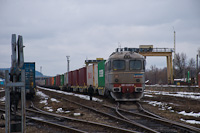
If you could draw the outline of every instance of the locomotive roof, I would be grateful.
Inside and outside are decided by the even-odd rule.
[[[126,57],[130,59],[136,59],[134,58],[143,59],[144,57],[142,55],[135,52],[125,51],[121,51],[123,52],[115,52],[111,54],[109,58],[112,59],[117,59],[115,58],[121,59],[125,59]]]

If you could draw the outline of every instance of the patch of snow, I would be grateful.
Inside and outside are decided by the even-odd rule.
[[[65,111],[61,108],[58,108],[56,112],[57,113],[63,113]]]
[[[0,99],[1,102],[5,102],[5,96],[1,98]]]
[[[177,93],[169,92],[159,91],[155,91],[145,90],[145,94],[148,94],[153,95],[151,94],[160,95],[165,95],[170,96],[181,97],[193,99],[200,99],[200,93],[188,92],[175,92]]]
[[[74,116],[80,116],[82,114],[80,113],[74,113]]]
[[[195,117],[200,117],[200,112],[198,113],[196,113],[192,112],[188,113],[184,111],[179,112],[172,110],[172,107],[165,103],[160,102],[156,101],[143,101],[146,102],[151,105],[154,106],[158,106],[159,110],[169,110],[171,112],[175,112],[181,115]],[[169,103],[172,104],[174,103]]]
[[[36,86],[41,89],[50,91],[60,93],[62,94],[75,96],[81,98],[81,99],[90,100],[90,97],[88,95],[76,94],[69,92],[65,92],[63,91],[50,89],[42,87]],[[101,102],[104,101],[95,97],[92,98],[93,101]]]
[[[185,116],[200,117],[200,112],[198,113],[194,113],[192,112],[188,113],[184,111],[179,112],[177,113]]]
[[[154,97],[151,95],[145,94],[144,97]]]
[[[200,121],[193,120],[189,120],[179,119],[182,121],[187,122],[185,123],[196,124],[200,124]]]
[[[53,98],[49,99],[53,102],[57,102],[57,103],[61,101],[56,100],[58,99]]]
[[[80,116],[82,114],[80,113],[74,113],[74,116]]]
[[[70,111],[65,111],[65,113],[70,113]]]
[[[36,96],[40,96],[42,98],[49,98],[49,96],[45,94],[41,91],[37,90],[36,92]]]
[[[49,112],[53,112],[53,111],[52,107],[44,107],[45,110],[46,108]]]
[[[170,110],[168,111],[173,112],[175,111],[171,109],[173,108],[166,103],[164,103],[156,101],[143,101],[146,102],[151,105],[156,106],[158,106],[159,110]]]
[[[48,105],[47,99],[43,99],[45,100],[42,100],[38,103],[45,103],[43,104]]]

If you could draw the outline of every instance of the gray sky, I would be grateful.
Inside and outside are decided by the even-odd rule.
[[[67,64],[66,55],[70,55],[70,70],[78,69],[84,65],[85,59],[95,59],[98,57],[108,58],[111,53],[117,48],[119,44],[123,47],[139,47],[139,45],[154,45],[154,47],[163,48],[173,48],[173,27],[175,28],[176,34],[176,46],[179,53],[184,52],[190,58],[196,58],[197,50],[200,46],[200,0],[20,0],[16,1],[8,0],[0,0],[0,68],[7,68],[11,66],[11,34],[23,35],[25,62],[36,62],[36,70],[40,70],[41,65],[43,74],[53,76],[57,74],[61,74],[67,71]],[[160,68],[166,67],[166,61],[165,57],[147,57],[147,65],[148,69],[151,65],[155,65]]]

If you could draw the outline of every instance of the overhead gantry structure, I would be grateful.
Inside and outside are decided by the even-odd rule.
[[[144,57],[149,56],[164,56],[166,57],[167,65],[167,74],[168,84],[172,84],[174,83],[173,76],[173,62],[172,57],[173,49],[171,48],[152,48],[152,51],[142,51],[138,53],[144,56]]]

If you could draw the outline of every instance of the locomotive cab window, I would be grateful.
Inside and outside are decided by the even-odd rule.
[[[142,61],[140,60],[131,60],[129,66],[131,71],[132,70],[141,70],[142,68]]]
[[[113,70],[124,70],[125,68],[125,61],[123,60],[114,60],[113,63]]]

